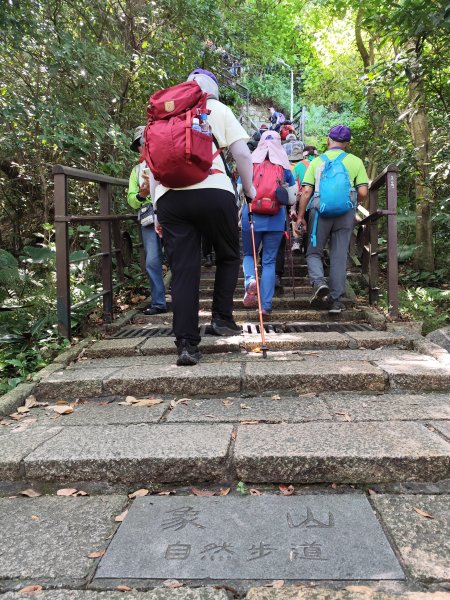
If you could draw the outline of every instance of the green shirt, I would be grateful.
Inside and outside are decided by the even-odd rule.
[[[349,173],[351,186],[358,187],[364,185],[368,185],[368,177],[363,163],[361,159],[351,154],[347,154],[347,156],[341,161]],[[312,161],[303,179],[302,183],[314,187],[315,181],[316,170],[323,162],[320,157],[316,157]],[[324,153],[331,161],[344,151],[336,148],[336,150],[329,150]]]
[[[151,199],[149,195],[144,201],[138,200],[136,196],[139,192],[139,180],[137,172],[137,167],[140,165],[135,165],[130,175],[129,182],[128,194],[127,199],[129,205],[134,209],[138,209],[151,203]]]
[[[293,170],[293,174],[296,181],[299,179],[301,185],[303,183],[305,174],[306,174],[307,168],[307,167],[302,161],[298,161],[300,162],[297,162]],[[308,161],[311,162],[312,158],[307,158]]]

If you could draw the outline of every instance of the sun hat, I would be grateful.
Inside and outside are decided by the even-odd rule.
[[[278,132],[269,129],[262,134],[258,146],[251,155],[253,163],[263,163],[268,153],[270,162],[280,165],[284,168],[289,169],[291,168],[287,155],[281,143],[281,138]]]
[[[328,137],[335,141],[340,142],[347,142],[351,140],[351,132],[350,128],[344,125],[340,124],[331,128]]]
[[[130,148],[133,152],[137,152],[139,151],[139,147],[141,144],[141,140],[143,137],[145,126],[137,126],[134,131],[133,140],[130,146]]]
[[[297,141],[297,138],[295,134],[291,133],[286,136],[286,142],[290,142]]]
[[[292,151],[288,157],[291,162],[297,162],[303,160],[303,146],[300,142],[300,144],[293,146]]]

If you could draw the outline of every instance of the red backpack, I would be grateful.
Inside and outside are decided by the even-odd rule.
[[[279,212],[281,205],[276,196],[276,191],[277,187],[283,184],[284,178],[284,174],[283,167],[272,163],[268,160],[265,160],[261,163],[257,163],[253,165],[253,184],[256,190],[256,196],[252,201],[252,211],[256,214],[275,215]]]
[[[151,96],[147,109],[148,121],[144,134],[145,146],[144,157],[156,180],[166,187],[173,188],[182,188],[201,182],[210,174],[213,160],[221,151],[220,147],[214,154],[212,150],[212,136],[192,129],[192,118],[202,114],[209,114],[210,110],[206,109],[207,95],[195,81],[189,81],[157,92]]]

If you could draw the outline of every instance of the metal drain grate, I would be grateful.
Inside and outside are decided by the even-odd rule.
[[[336,332],[340,333],[364,331],[372,331],[374,330],[370,325],[357,323],[265,323],[264,328],[266,333],[276,334],[289,333],[324,332]],[[128,326],[122,329],[110,337],[114,339],[127,339],[139,337],[173,337],[173,331],[171,327]],[[255,323],[245,323],[243,326],[243,332],[249,334],[260,334],[260,325]],[[211,335],[215,335],[210,325],[202,325],[199,329],[200,336]]]

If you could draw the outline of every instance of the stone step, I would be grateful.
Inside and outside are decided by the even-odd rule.
[[[294,289],[297,298],[303,296],[310,298],[312,295],[312,290],[311,286],[307,285],[301,286],[296,285]],[[212,298],[214,289],[212,285],[204,285],[200,287],[200,298]],[[284,291],[283,297],[293,297],[293,292],[290,280],[288,283],[284,284],[283,283]],[[244,288],[244,284],[236,286],[235,298],[238,299],[244,296],[245,291]],[[275,289],[275,298],[280,295],[277,289]]]
[[[167,397],[152,407],[126,406],[96,401],[75,405],[73,413],[55,419],[55,413],[45,407],[32,409],[28,428],[14,422],[0,433],[0,480],[44,482],[172,483],[219,482],[238,480],[255,483],[374,483],[401,481],[436,481],[450,476],[450,412],[447,394],[390,393],[385,395],[332,393],[320,395],[243,397],[237,392],[226,398],[187,399],[173,406]]]
[[[292,333],[276,333],[268,331],[265,335],[267,346],[272,350],[317,350],[356,348],[368,348],[372,349],[389,346],[406,347],[410,344],[404,336],[382,331],[348,331],[344,333],[331,331]],[[87,348],[84,355],[89,358],[105,358],[123,356],[175,354],[174,336],[151,336],[145,337],[144,333],[154,331],[154,326],[130,326],[123,332],[124,337],[98,341]],[[204,335],[202,339],[201,350],[203,354],[240,352],[244,350],[251,351],[255,348],[261,346],[261,338],[258,324],[249,324],[244,327],[244,331],[242,335],[219,337],[211,335]],[[350,323],[343,323],[344,327],[355,327]]]
[[[285,295],[283,296],[274,296],[272,300],[272,310],[282,309],[305,310],[311,309],[313,306],[311,303],[311,295],[296,296],[295,300],[292,295]],[[212,305],[212,300],[211,296],[206,298],[200,298],[200,309],[210,309]],[[246,310],[243,304],[243,297],[238,298],[234,297],[234,309],[237,311]],[[314,303],[314,307],[324,310],[326,310],[328,305],[322,300],[320,300]],[[345,298],[341,301],[348,307],[355,305],[352,299]]]

